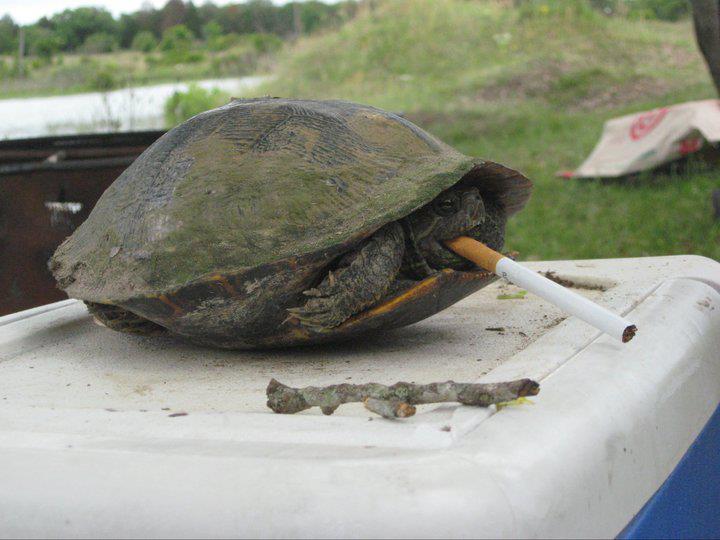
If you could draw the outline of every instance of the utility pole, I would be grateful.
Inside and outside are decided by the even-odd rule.
[[[293,9],[293,18],[295,39],[299,38],[303,31],[303,27],[302,22],[300,10],[300,3],[296,1],[292,3]]]
[[[18,55],[17,66],[19,75],[24,75],[24,64],[25,42],[25,30],[23,26],[19,26],[18,33]]]

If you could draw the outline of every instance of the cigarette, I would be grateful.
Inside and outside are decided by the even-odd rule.
[[[459,255],[527,290],[556,305],[564,311],[581,319],[605,333],[625,343],[633,338],[637,330],[636,326],[629,321],[582,296],[524,267],[472,238],[462,236],[445,242],[447,246]]]

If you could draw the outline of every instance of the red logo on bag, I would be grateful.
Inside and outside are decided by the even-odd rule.
[[[632,124],[630,128],[630,136],[632,140],[638,140],[644,137],[658,125],[666,115],[669,109],[665,107],[640,114]]]
[[[699,151],[702,147],[703,143],[703,139],[700,137],[692,137],[683,140],[679,142],[679,152],[681,156],[683,156]]]

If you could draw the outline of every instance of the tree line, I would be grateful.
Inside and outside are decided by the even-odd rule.
[[[224,42],[232,41],[232,37],[246,34],[269,35],[285,38],[313,32],[321,28],[335,24],[353,16],[358,4],[353,0],[330,4],[318,1],[290,2],[283,5],[275,5],[269,0],[257,0],[220,6],[210,3],[197,6],[192,1],[170,0],[161,9],[145,8],[130,14],[124,14],[117,18],[103,8],[87,7],[66,10],[49,17],[43,17],[33,24],[20,27],[8,14],[0,18],[0,54],[16,54],[23,40],[23,53],[48,58],[58,52],[74,52],[97,53],[121,49],[135,49],[148,52],[162,45],[163,38],[175,39],[179,33],[188,39],[203,40],[216,48],[222,48]]]

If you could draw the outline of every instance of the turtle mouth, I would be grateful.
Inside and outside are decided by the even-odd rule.
[[[501,250],[503,246],[503,242],[493,235],[488,235],[482,228],[480,223],[460,233],[449,239],[446,239],[440,242],[442,248],[447,254],[448,260],[456,263],[448,266],[455,270],[477,272],[484,272],[488,274],[492,274],[492,272],[480,266],[475,262],[464,257],[448,246],[448,242],[456,240],[462,237],[467,237],[480,243],[495,251]]]
[[[439,247],[438,252],[434,258],[442,260],[442,268],[463,272],[492,274],[488,270],[479,266],[473,261],[462,256],[451,249],[446,243],[461,237],[468,237],[484,244],[493,249],[497,248],[492,241],[485,239],[479,224],[465,230],[457,234],[450,238],[439,240],[437,243]]]
[[[486,244],[478,241],[476,239],[466,236],[460,236],[445,242],[446,247],[454,252],[459,256],[472,261],[482,272],[496,274],[497,272],[497,264],[503,257],[503,255],[494,250]]]
[[[419,238],[405,219],[400,222],[406,235],[406,251],[404,268],[407,276],[417,280],[421,280],[430,276],[439,271],[448,270],[466,273],[470,273],[479,277],[493,274],[472,261],[463,257],[448,247],[446,243],[460,237],[469,237],[485,244],[494,249],[496,243],[489,239],[485,239],[481,225],[477,223],[455,234],[449,238],[427,237]]]

